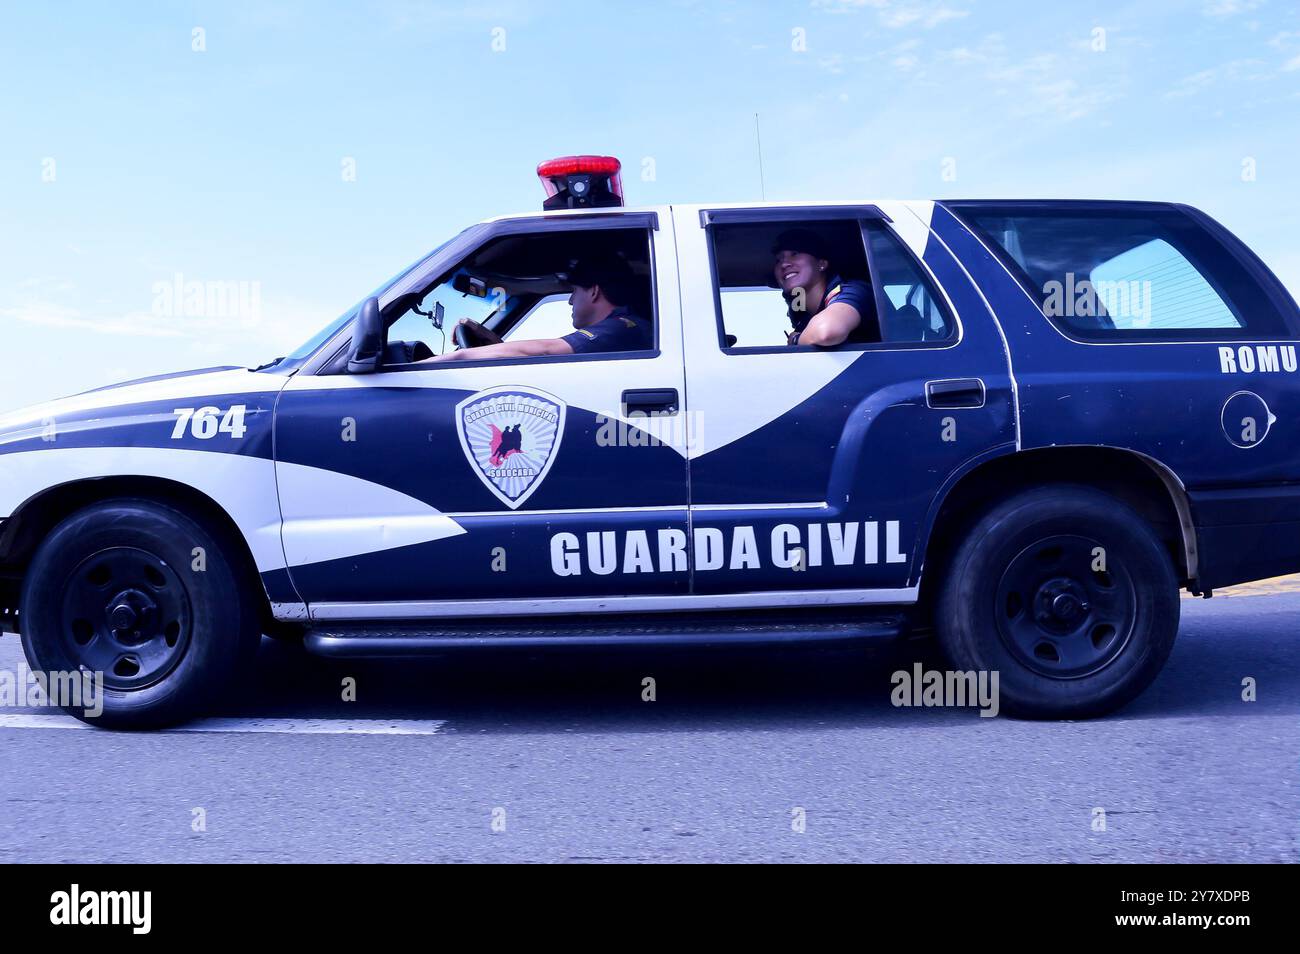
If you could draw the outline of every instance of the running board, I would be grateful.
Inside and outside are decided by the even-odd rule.
[[[336,625],[313,628],[304,636],[305,649],[316,655],[341,658],[418,656],[452,649],[476,647],[639,646],[757,644],[800,641],[895,640],[906,633],[905,617],[900,614],[872,616],[767,620],[749,618],[689,620],[637,620],[617,618],[550,621],[543,627],[537,620],[481,621],[478,625],[440,621]]]

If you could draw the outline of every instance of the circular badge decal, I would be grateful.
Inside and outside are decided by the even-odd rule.
[[[1228,441],[1236,447],[1245,449],[1257,446],[1265,439],[1272,425],[1276,420],[1263,399],[1253,392],[1240,391],[1231,395],[1224,404],[1221,415],[1221,426]]]

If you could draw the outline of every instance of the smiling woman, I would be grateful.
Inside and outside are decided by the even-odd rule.
[[[867,208],[863,207],[864,220],[853,218],[792,220],[774,217],[772,221],[716,225],[711,228],[723,341],[727,351],[788,346],[851,348],[891,342],[941,342],[954,336],[955,326],[922,268],[893,234],[878,221],[866,218]]]
[[[860,226],[854,220],[789,222],[775,221],[718,225],[711,229],[718,280],[723,331],[729,347],[747,348],[788,345],[791,333],[803,330],[810,316],[820,310],[843,281],[866,277],[867,267]],[[865,304],[861,331],[854,336],[859,340],[870,340],[875,323],[874,305]]]

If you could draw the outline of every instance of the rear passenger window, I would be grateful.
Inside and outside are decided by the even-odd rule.
[[[729,352],[759,349],[784,351],[792,344],[804,351],[812,348],[791,339],[829,302],[837,300],[851,304],[861,319],[842,344],[827,347],[850,349],[875,345],[940,343],[954,337],[956,326],[923,268],[883,222],[853,218],[794,220],[784,217],[774,220],[709,225],[718,307],[720,345]],[[806,295],[798,278],[804,268],[813,276]],[[801,262],[806,258],[808,263],[820,263],[822,281],[812,265]],[[800,248],[783,248],[793,240]],[[779,273],[787,266],[793,270],[787,275]]]
[[[1137,211],[1129,207],[1117,207],[951,203],[951,207],[996,252],[1051,321],[1069,333],[1089,340],[1138,340],[1260,338],[1287,336],[1286,321],[1272,301],[1227,247],[1183,211],[1171,207]]]

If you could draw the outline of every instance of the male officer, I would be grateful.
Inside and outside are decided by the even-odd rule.
[[[614,256],[585,258],[576,262],[561,276],[571,287],[572,323],[576,331],[558,338],[503,341],[454,351],[427,359],[432,362],[460,360],[484,360],[496,358],[647,350],[653,347],[653,332],[649,322],[632,312],[629,307],[636,283],[626,263]],[[476,329],[480,335],[496,336],[479,325]],[[461,324],[477,324],[463,318]]]
[[[786,302],[793,330],[788,335],[788,344],[833,347],[845,344],[879,340],[867,320],[873,313],[871,288],[867,282],[858,280],[843,281],[831,267],[825,243],[817,233],[807,228],[792,228],[778,235],[772,247],[774,258],[773,274]]]

